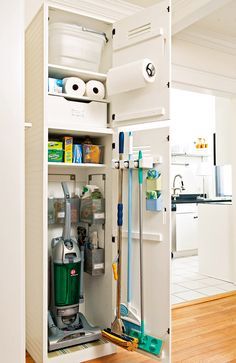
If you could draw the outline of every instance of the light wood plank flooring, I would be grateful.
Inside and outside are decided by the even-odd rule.
[[[90,361],[86,363],[157,363],[157,361],[144,356],[138,353],[132,352],[128,352],[123,349],[119,348],[118,353],[98,359],[94,360],[90,360]],[[33,359],[27,354],[26,355],[26,363],[34,363]]]
[[[236,295],[235,295],[199,304],[180,307],[182,308],[173,309],[172,314],[172,363],[236,363]],[[155,361],[136,353],[129,353],[120,348],[118,354],[91,361],[89,363],[155,363]],[[35,363],[27,354],[26,363]]]
[[[195,305],[181,307],[172,311],[172,363],[232,363],[236,363],[236,295]]]

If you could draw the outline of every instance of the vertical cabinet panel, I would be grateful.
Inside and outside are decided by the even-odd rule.
[[[137,13],[114,24],[113,34],[113,67],[118,67],[147,58],[155,65],[156,77],[154,82],[148,83],[141,88],[118,94],[115,94],[111,97],[112,103],[111,111],[113,116],[113,123],[115,126],[129,124],[141,124],[154,121],[167,120],[169,117],[169,103],[170,61],[170,23],[169,0],[164,0],[154,6],[145,9]],[[125,70],[121,76],[125,80],[130,77],[131,67],[130,72]],[[132,82],[127,81],[132,88]],[[108,72],[108,82],[110,76]]]

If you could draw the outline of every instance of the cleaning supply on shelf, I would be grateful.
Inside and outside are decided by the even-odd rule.
[[[48,162],[63,162],[63,150],[60,150],[48,149]]]
[[[83,162],[86,163],[90,163],[99,164],[103,163],[103,150],[104,150],[103,146],[99,145],[85,144],[83,144]]]
[[[48,141],[48,149],[53,150],[63,150],[63,143],[59,141]]]
[[[48,144],[48,162],[63,162],[63,146],[62,142],[56,141],[50,141],[49,139]]]
[[[87,82],[86,85],[85,95],[91,99],[100,100],[104,99],[105,95],[105,87],[103,83],[99,81],[95,80],[91,80]]]
[[[83,163],[82,145],[78,144],[74,144],[73,147],[73,163]]]
[[[73,155],[73,138],[69,136],[65,136],[63,139],[64,143],[64,162],[67,163],[72,163]]]
[[[48,92],[51,93],[62,93],[63,87],[63,81],[61,79],[49,78],[48,79]]]
[[[133,188],[133,172],[132,168],[129,168],[128,173],[128,240],[127,263],[127,303],[121,303],[120,308],[121,318],[125,327],[125,331],[128,335],[131,328],[139,330],[141,323],[139,317],[137,316],[137,312],[131,304],[133,276],[132,275],[132,206],[133,200],[132,196]],[[129,131],[129,161],[133,160],[133,133]],[[114,268],[118,265],[113,263],[113,274],[114,272]]]
[[[130,336],[138,339],[138,348],[147,352],[158,356],[160,355],[163,343],[162,340],[146,334],[145,332],[144,303],[144,279],[143,262],[144,264],[143,255],[143,209],[142,205],[143,195],[143,169],[139,166],[138,170],[139,195],[139,238],[140,260],[140,299],[141,321],[141,330],[139,331],[135,329],[131,329]],[[139,165],[142,158],[142,152],[140,149],[139,154]]]
[[[83,97],[85,93],[86,85],[85,87],[85,82],[81,79],[77,77],[69,77],[63,79],[63,92],[69,95],[77,96],[78,97]]]

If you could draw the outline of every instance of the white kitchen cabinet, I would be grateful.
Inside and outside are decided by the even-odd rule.
[[[170,27],[169,1],[165,0],[129,18],[113,24],[109,18],[94,15],[94,11],[82,12],[74,6],[70,8],[50,3],[45,3],[28,28],[26,34],[26,118],[33,126],[28,130],[26,140],[26,249],[27,343],[27,349],[37,363],[60,362],[77,363],[110,354],[116,351],[115,346],[102,340],[97,344],[84,345],[82,349],[76,348],[48,353],[48,324],[47,320],[48,302],[48,256],[52,239],[58,231],[48,228],[48,196],[52,189],[58,190],[58,184],[51,185],[51,175],[67,179],[72,173],[77,184],[86,182],[90,174],[105,174],[106,182],[105,200],[106,198],[105,249],[105,274],[97,279],[86,275],[85,282],[85,302],[81,308],[86,317],[92,324],[102,327],[109,327],[114,318],[116,286],[112,273],[112,262],[116,252],[116,244],[113,237],[116,237],[117,189],[117,171],[112,169],[112,158],[118,159],[117,135],[119,130],[126,132],[126,141],[128,131],[134,131],[134,146],[140,149],[144,149],[157,160],[162,160],[158,167],[162,175],[163,187],[163,211],[159,213],[144,211],[144,255],[145,303],[145,319],[147,333],[164,339],[163,362],[170,362],[168,330],[170,326],[169,276],[170,262],[170,227],[169,142],[169,126],[165,121],[169,119]],[[85,119],[83,125],[60,120],[58,124],[52,119],[53,115],[52,109],[48,119],[48,76],[64,77],[79,74],[83,76],[105,80],[107,71],[113,66],[117,66],[141,59],[145,56],[153,60],[158,70],[156,81],[149,87],[113,97],[109,100],[111,112],[108,116],[106,128],[87,127]],[[59,21],[81,24],[89,28],[105,32],[109,40],[103,54],[100,72],[95,74],[56,65],[48,64],[48,22]],[[47,143],[51,134],[55,135],[90,136],[104,146],[104,163],[100,165],[77,165],[49,164],[47,160]],[[139,312],[139,290],[138,245],[137,237],[138,227],[138,198],[134,197],[133,211],[134,281],[133,301]],[[126,187],[124,187],[124,272],[126,264],[127,206]],[[134,170],[134,196],[138,193],[137,174]],[[128,150],[125,146],[125,158],[128,158]],[[122,299],[126,296],[124,284]],[[124,181],[127,186],[125,171]]]
[[[232,237],[233,224],[232,211],[233,207],[231,203],[213,203],[211,204],[205,204],[199,205],[199,272],[205,275],[230,282],[234,282],[233,273],[233,268],[235,263],[232,252],[234,243]]]
[[[183,205],[177,205],[176,218],[176,251],[180,252],[185,251],[196,250],[198,247],[198,210],[196,204],[187,204]]]

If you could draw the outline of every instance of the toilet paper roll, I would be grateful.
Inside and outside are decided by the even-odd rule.
[[[82,79],[75,77],[69,77],[63,79],[63,91],[64,93],[80,97],[84,96],[86,87],[85,83]]]
[[[155,81],[156,77],[156,71],[154,63],[150,59],[147,58],[123,65],[118,67],[112,68],[108,71],[107,80],[107,92],[109,96],[142,88]]]
[[[99,100],[104,99],[105,95],[105,88],[102,82],[94,80],[91,80],[86,83],[86,88],[85,95],[90,98],[94,99],[98,99]]]

